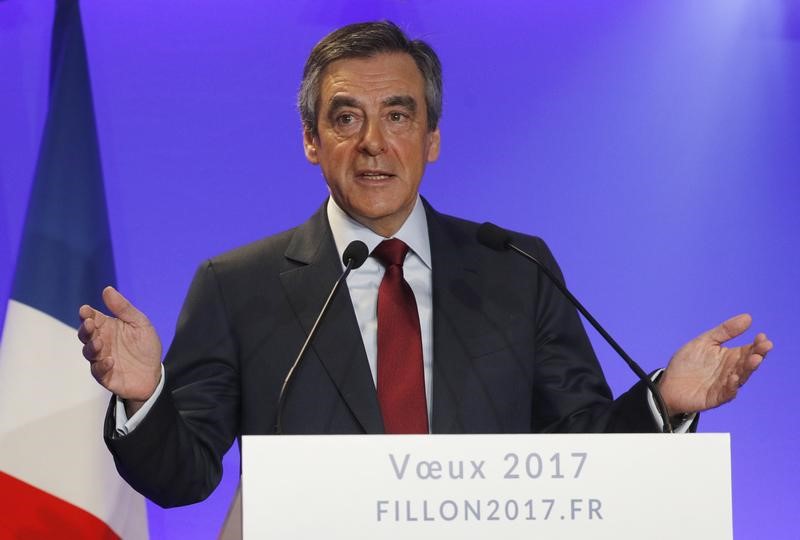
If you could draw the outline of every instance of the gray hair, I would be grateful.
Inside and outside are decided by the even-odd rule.
[[[298,106],[304,127],[314,135],[318,134],[317,127],[321,77],[324,70],[329,64],[338,60],[350,58],[368,58],[380,53],[400,52],[408,54],[413,58],[425,81],[425,93],[428,129],[432,131],[436,129],[442,110],[442,70],[440,61],[434,50],[422,40],[409,40],[403,31],[391,21],[381,21],[351,24],[338,29],[329,34],[314,46],[306,62],[298,98]]]

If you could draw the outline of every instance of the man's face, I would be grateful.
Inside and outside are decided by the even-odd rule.
[[[404,53],[382,53],[372,57],[339,60],[328,65],[321,77],[318,117],[318,136],[313,136],[308,130],[304,134],[305,157],[312,163],[320,165],[334,201],[353,218],[382,236],[392,236],[401,226],[413,208],[426,163],[437,160],[439,149],[439,130],[428,131],[423,77],[412,58]]]

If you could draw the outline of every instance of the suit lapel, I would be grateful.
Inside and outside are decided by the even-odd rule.
[[[346,285],[343,283],[331,304],[307,353],[316,355],[337,388],[342,398],[366,433],[383,433],[384,429],[373,381],[358,325]],[[281,274],[281,280],[290,302],[306,334],[310,331],[317,316],[331,288],[342,271],[324,206],[308,221],[297,229],[286,251],[286,257],[300,265]]]
[[[426,202],[433,271],[433,335],[434,345],[432,433],[461,433],[469,430],[459,412],[463,410],[462,400],[472,400],[475,396],[465,395],[462,389],[466,386],[465,382],[471,375],[470,348],[464,337],[473,331],[476,311],[480,311],[480,298],[476,295],[478,275],[476,270],[465,256],[469,249],[469,244],[453,236],[440,217]]]

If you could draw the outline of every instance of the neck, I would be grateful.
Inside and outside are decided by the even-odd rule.
[[[409,212],[400,219],[393,216],[393,219],[382,219],[374,220],[362,219],[352,216],[354,220],[358,221],[362,225],[368,228],[377,234],[385,238],[390,238],[398,232],[410,214]]]

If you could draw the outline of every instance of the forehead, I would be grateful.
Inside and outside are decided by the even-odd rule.
[[[363,58],[350,58],[334,61],[323,70],[320,91],[321,103],[323,107],[335,96],[345,95],[370,101],[396,95],[408,95],[420,101],[424,99],[424,79],[412,57],[405,53],[380,53],[374,56]]]

